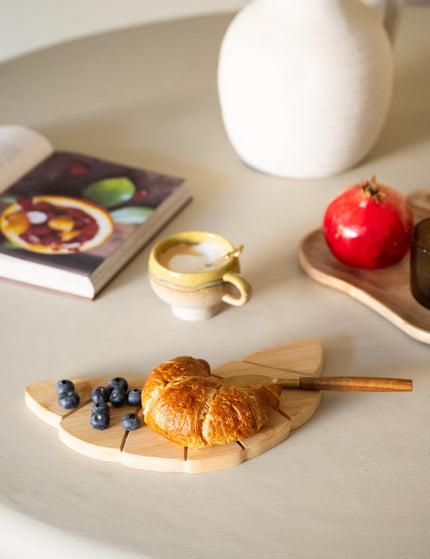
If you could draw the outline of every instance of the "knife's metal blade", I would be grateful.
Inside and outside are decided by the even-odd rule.
[[[248,375],[240,375],[223,378],[222,379],[225,384],[230,385],[240,386],[244,386],[252,384],[268,384],[273,382],[273,379],[270,377],[262,375],[254,375],[250,374]]]
[[[297,378],[286,379],[278,378],[273,378],[268,376],[262,375],[256,375],[248,374],[246,375],[240,375],[222,378],[223,382],[228,385],[243,386],[254,384],[278,384],[285,388],[300,388],[300,380]]]

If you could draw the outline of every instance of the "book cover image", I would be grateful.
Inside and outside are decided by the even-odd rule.
[[[72,271],[80,274],[89,275],[139,227],[148,219],[157,207],[173,193],[184,181],[179,178],[115,163],[83,155],[65,152],[55,152],[30,171],[1,194],[0,199],[0,253],[29,261]]]

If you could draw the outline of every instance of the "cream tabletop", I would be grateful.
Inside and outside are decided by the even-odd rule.
[[[408,336],[371,309],[344,294],[312,281],[300,268],[296,251],[303,235],[320,225],[325,206],[343,188],[373,174],[404,193],[429,186],[430,134],[430,8],[408,7],[404,11],[395,47],[395,92],[387,124],[372,154],[358,167],[330,179],[294,181],[263,175],[245,166],[233,151],[225,135],[217,98],[216,74],[219,45],[232,15],[207,16],[136,27],[67,43],[1,64],[0,122],[29,125],[47,136],[57,148],[77,151],[188,178],[194,199],[156,238],[181,231],[204,228],[245,246],[241,259],[242,272],[254,287],[253,299],[241,308],[229,308],[207,322],[179,321],[152,292],[146,275],[150,244],[91,303],[5,282],[0,283],[2,388],[1,397],[0,556],[6,559],[22,558],[38,552],[46,558],[106,557],[166,559],[173,558],[270,558],[381,559],[429,557],[430,542],[430,347]],[[154,366],[172,357],[186,354],[207,359],[214,367],[267,347],[314,336],[324,343],[324,375],[388,376],[413,378],[414,392],[393,394],[325,393],[314,417],[279,446],[234,468],[196,475],[142,471],[84,457],[61,444],[55,429],[39,421],[24,405],[24,389],[30,383],[51,379],[147,375]]]

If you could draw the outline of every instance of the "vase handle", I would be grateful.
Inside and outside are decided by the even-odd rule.
[[[385,4],[383,20],[383,24],[386,30],[391,43],[393,44],[399,18],[400,4],[403,0],[385,0]]]

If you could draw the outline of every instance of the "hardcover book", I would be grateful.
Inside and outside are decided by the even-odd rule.
[[[191,198],[186,181],[181,178],[116,163],[76,153],[55,151],[51,143],[36,131],[20,126],[0,126],[0,277],[6,279],[88,299],[94,299],[97,294],[127,263]]]

